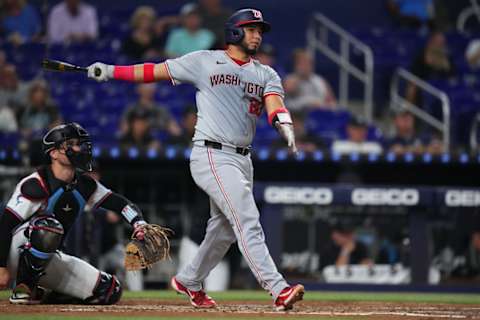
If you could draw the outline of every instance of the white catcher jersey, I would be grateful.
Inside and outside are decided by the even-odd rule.
[[[197,88],[196,101],[198,112],[198,118],[195,133],[193,140],[209,140],[232,145],[245,147],[250,145],[255,134],[256,122],[262,111],[264,98],[268,95],[273,94],[280,95],[283,99],[284,93],[280,77],[272,68],[252,59],[248,63],[240,65],[233,61],[224,50],[203,50],[190,53],[179,58],[166,60],[165,64],[173,84],[186,83],[192,84]]]
[[[27,180],[31,178],[36,178],[43,186],[43,181],[38,172],[34,172],[22,179],[17,185],[12,195],[7,203],[6,208],[8,210],[13,214],[21,221],[26,221],[38,211],[42,211],[47,210],[49,204],[48,199],[44,200],[34,200],[26,198],[21,191],[22,184]],[[95,190],[87,200],[86,198],[86,210],[95,207],[103,201],[112,191],[104,186],[99,182],[95,180],[97,186]]]

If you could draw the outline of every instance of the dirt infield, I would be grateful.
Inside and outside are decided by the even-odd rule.
[[[211,310],[198,310],[191,307],[184,301],[161,300],[155,299],[129,299],[113,306],[58,305],[14,306],[5,301],[0,301],[0,307],[3,315],[19,314],[24,315],[45,314],[63,316],[70,315],[90,317],[99,315],[106,316],[138,317],[142,316],[180,317],[204,317],[213,318],[217,317],[248,318],[257,318],[261,317],[272,318],[284,317],[291,318],[317,318],[327,319],[333,317],[350,317],[362,319],[480,319],[480,306],[474,305],[433,304],[421,303],[395,303],[373,302],[331,302],[303,301],[297,305],[294,310],[286,313],[273,311],[272,306],[267,303],[252,303],[252,301],[232,301],[219,303],[219,308]]]

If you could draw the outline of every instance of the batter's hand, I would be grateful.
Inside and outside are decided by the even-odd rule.
[[[100,82],[108,81],[109,79],[113,78],[113,72],[114,66],[105,64],[100,62],[96,62],[91,65],[87,67],[88,73],[88,77]]]
[[[279,133],[284,139],[287,143],[287,145],[294,154],[297,154],[297,148],[295,142],[295,138],[293,129],[293,125],[290,123],[284,123],[276,122],[275,125]]]
[[[0,267],[0,290],[5,289],[7,288],[10,278],[10,274],[7,268],[3,267]]]

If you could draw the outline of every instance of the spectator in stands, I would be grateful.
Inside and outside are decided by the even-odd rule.
[[[387,0],[387,6],[388,10],[398,25],[409,27],[418,28],[425,26],[433,26],[434,10],[434,5],[433,0]]]
[[[480,280],[480,220],[473,214],[473,220],[464,218],[458,219],[463,223],[455,227],[455,237],[440,250],[433,260],[435,267],[439,269],[456,280]]]
[[[192,147],[192,140],[195,130],[197,119],[197,111],[195,105],[187,105],[183,112],[182,116],[181,125],[181,129],[182,131],[180,135],[175,136],[171,136],[169,140],[169,144],[173,144],[182,147]]]
[[[305,127],[305,121],[306,115],[302,112],[296,111],[291,112],[294,129],[296,145],[299,151],[309,152],[313,152],[317,150],[321,149],[325,147],[325,145],[321,138],[315,135],[308,133]],[[281,148],[285,147],[284,141],[277,140],[273,145],[274,148]]]
[[[285,97],[285,103],[291,110],[304,111],[313,108],[317,108],[334,109],[337,104],[336,99],[330,86],[327,81],[320,76],[314,73],[314,63],[312,55],[306,49],[296,49],[293,54],[294,66],[293,73],[289,74],[284,81]]]
[[[8,94],[3,90],[7,91],[5,85],[5,79],[3,73],[4,68],[6,64],[6,56],[4,51],[0,50],[0,132],[14,132],[18,130],[18,127],[14,111],[7,105],[8,101]]]
[[[0,105],[0,133],[15,132],[17,132],[18,128],[18,125],[16,119],[15,114],[11,108],[9,106],[5,105]]]
[[[131,148],[136,148],[142,152],[149,150],[158,150],[160,147],[160,143],[153,137],[151,127],[150,125],[151,121],[152,115],[149,110],[138,108],[133,112],[129,115],[128,124],[129,131],[121,137],[120,141],[120,145],[122,149],[127,150]]]
[[[478,69],[480,66],[480,39],[474,39],[469,42],[469,43],[465,52],[465,54],[466,60],[472,69]]]
[[[20,129],[23,136],[28,138],[36,131],[42,131],[53,127],[60,124],[62,121],[62,117],[61,117],[57,107],[50,98],[50,95],[48,87],[45,81],[41,80],[37,80],[30,86],[27,103],[21,111],[19,119]]]
[[[7,40],[14,45],[19,45],[31,41],[38,40],[41,29],[41,21],[38,13],[34,7],[28,4],[26,0],[7,0],[5,4],[4,13],[1,22],[1,28],[5,34]]]
[[[470,244],[468,248],[468,250],[465,255],[466,255],[468,264],[472,273],[473,274],[478,277],[480,276],[480,227],[477,226],[476,230],[473,231],[471,235]]]
[[[275,64],[275,50],[273,46],[273,45],[266,43],[262,43],[261,47],[260,47],[255,56],[258,61],[263,64],[266,65],[273,67]]]
[[[222,6],[222,0],[199,0],[199,13],[202,19],[203,27],[211,31],[214,35],[215,39],[215,43],[213,47],[216,49],[224,49],[226,45],[225,42],[225,35],[224,33],[225,23],[232,13],[230,9]]]
[[[368,248],[361,242],[356,239],[354,228],[348,224],[344,223],[336,223],[331,228],[331,233],[330,235],[331,241],[320,253],[321,268],[331,265],[342,266],[356,264],[364,264],[369,265],[373,263],[369,257]]]
[[[415,58],[411,67],[411,72],[420,78],[426,81],[436,79],[445,79],[454,75],[455,73],[455,68],[452,60],[449,54],[448,46],[446,38],[444,34],[440,32],[433,32],[429,37],[425,46],[417,57]],[[411,82],[407,87],[406,96],[407,100],[417,105],[421,106],[422,102],[416,86]]]
[[[415,125],[415,119],[413,115],[409,112],[404,109],[396,110],[394,118],[394,122],[395,132],[392,138],[387,141],[387,147],[389,151],[398,154],[402,154],[410,152],[417,154],[425,151],[425,145],[421,138],[417,135]]]
[[[261,63],[265,65],[267,65],[273,68],[279,75],[283,79],[286,74],[286,73],[283,67],[283,66],[277,64],[276,61],[276,51],[273,45],[266,43],[262,43],[262,44],[258,51],[257,50],[256,59]]]
[[[7,59],[6,56],[5,51],[1,50],[0,51],[0,69],[4,67],[7,63]]]
[[[378,246],[377,253],[375,259],[375,264],[387,264],[394,265],[402,262],[401,237],[399,240],[399,230],[382,226],[384,229],[377,229],[378,235]]]
[[[426,152],[435,155],[439,155],[445,152],[446,152],[443,142],[442,138],[437,134],[433,134],[428,137],[426,148]]]
[[[0,71],[7,63],[7,58],[5,52],[6,51],[0,50]]]
[[[180,13],[181,27],[171,31],[167,39],[165,49],[167,56],[172,57],[180,56],[194,51],[210,49],[213,45],[215,40],[215,35],[209,30],[202,27],[202,21],[198,9],[198,5],[194,3],[187,3],[181,8]]]
[[[150,83],[146,84],[140,84],[137,86],[138,100],[127,108],[122,117],[120,130],[123,135],[130,131],[130,119],[133,113],[137,112],[137,110],[144,110],[148,112],[149,116],[150,128],[167,131],[169,135],[178,136],[181,134],[181,129],[166,107],[155,102],[155,93],[157,85],[154,83]]]
[[[162,46],[162,40],[159,36],[155,36],[154,27],[156,16],[155,10],[149,6],[139,6],[134,12],[130,18],[131,32],[129,36],[124,41],[122,47],[123,52],[132,59],[140,60],[141,59],[147,59],[161,56]]]
[[[352,116],[348,123],[346,127],[346,140],[337,140],[333,143],[332,148],[332,152],[340,154],[359,153],[369,153],[378,154],[382,152],[382,147],[379,142],[373,141],[368,141],[368,124],[363,120],[359,118]]]
[[[168,58],[164,52],[164,48],[169,34],[172,29],[180,24],[180,17],[177,15],[165,15],[167,16],[162,16],[157,19],[154,24],[153,28],[155,40],[159,45],[161,49],[160,54],[164,59]]]
[[[82,43],[96,39],[98,35],[98,21],[96,9],[92,6],[80,0],[64,0],[53,7],[49,15],[47,25],[47,31],[48,41],[51,43]]]
[[[26,103],[27,98],[28,94],[28,84],[19,80],[16,70],[16,67],[12,64],[6,64],[0,68],[0,106],[8,106],[16,112],[21,105]]]

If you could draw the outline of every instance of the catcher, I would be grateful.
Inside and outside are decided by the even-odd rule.
[[[20,181],[7,204],[4,213],[0,217],[0,290],[13,285],[13,290],[9,302],[17,304],[58,303],[114,304],[120,299],[122,291],[121,285],[115,276],[98,270],[83,260],[59,251],[69,230],[86,206],[101,207],[121,214],[134,229],[131,242],[127,246],[125,263],[128,270],[143,268],[167,256],[169,251],[168,229],[146,223],[138,207],[122,196],[113,192],[83,172],[92,170],[92,146],[90,137],[86,130],[76,123],[68,123],[53,128],[43,138],[43,146],[48,164]]]

